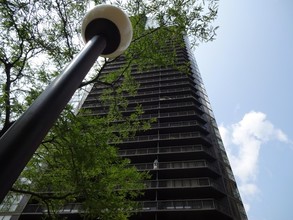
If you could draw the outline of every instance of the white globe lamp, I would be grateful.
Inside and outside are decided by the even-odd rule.
[[[104,37],[106,40],[106,47],[102,53],[101,56],[108,58],[114,58],[118,56],[124,52],[128,47],[131,43],[133,30],[132,29],[131,23],[126,13],[117,7],[110,5],[105,4],[96,6],[89,11],[85,16],[83,20],[81,29],[83,41],[86,43],[94,36],[97,35]]]

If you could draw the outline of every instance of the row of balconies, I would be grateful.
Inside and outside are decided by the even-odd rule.
[[[138,91],[138,92],[135,96],[126,94],[124,94],[124,98],[125,97],[137,98],[139,96],[154,95],[158,96],[162,94],[166,94],[170,95],[172,93],[189,92],[191,92],[197,95],[197,97],[199,97],[196,93],[194,89],[193,90],[190,86],[188,87],[172,88],[162,89],[160,88],[152,90]],[[100,97],[98,95],[102,94],[103,90],[99,90],[94,93],[91,93],[88,98],[88,100],[91,100],[92,95],[93,96],[95,100]]]
[[[194,96],[195,95],[185,94],[183,95],[176,95],[169,97],[171,96],[156,97],[144,98],[140,98],[129,100],[128,101],[129,104],[135,103],[139,104],[140,103],[149,102],[160,101],[164,101],[168,100],[173,101],[185,99],[192,99],[198,102],[198,105],[202,105],[201,104]]]
[[[119,70],[119,69],[123,68],[124,64],[124,63],[116,65],[117,64],[111,64],[104,67],[102,73],[105,74],[106,74],[115,70]],[[152,68],[147,69],[149,70],[145,70],[142,72],[155,71],[159,71],[163,70],[168,71],[174,71],[174,67],[170,65],[171,66],[164,66]],[[140,74],[141,73],[139,68],[137,66],[133,65],[131,65],[131,70],[133,74],[138,73]],[[186,64],[186,60],[180,60],[176,62],[177,67],[178,66],[180,65],[184,65]]]
[[[173,146],[169,147],[149,148],[145,148],[131,149],[119,150],[119,155],[122,156],[130,157],[133,156],[150,155],[157,154],[165,154],[176,153],[174,154],[183,153],[199,152],[203,152],[203,151],[209,154],[209,155],[213,155],[213,153],[210,148],[207,147],[202,145],[186,145],[184,146]]]
[[[198,123],[200,122],[193,120],[194,121],[189,120],[191,121],[180,121],[166,122],[152,123],[151,126],[150,130],[153,130],[164,129],[165,132],[161,132],[161,134],[169,131],[170,132],[176,132],[181,131],[179,132],[195,131],[199,131],[203,133],[201,134],[209,134],[208,129],[208,127],[202,123]]]
[[[178,121],[174,122],[168,122],[152,123],[151,126],[150,130],[153,129],[170,129],[170,127],[173,131],[173,132],[175,131],[174,128],[181,128],[179,129],[175,129],[182,132],[183,131],[182,129],[190,131],[191,130],[195,131],[194,130],[196,129],[192,129],[189,127],[194,127],[196,126],[198,131],[200,131],[204,134],[209,134],[208,129],[207,131],[208,127],[207,126],[197,121]],[[163,138],[165,138],[164,134],[161,134],[160,136],[161,140]],[[175,133],[176,138],[177,137],[179,133]],[[173,135],[169,136],[172,137],[173,137]],[[152,113],[151,115],[153,115]]]
[[[165,109],[172,108],[172,109],[175,108],[189,107],[196,108],[201,116],[203,113],[203,109],[202,111],[201,106],[196,106],[194,102],[177,102],[173,103],[159,103],[155,105],[144,105],[142,106],[144,111],[153,110]],[[94,103],[88,103],[82,108],[92,108],[105,107],[100,105],[102,104]],[[104,110],[96,110],[96,109],[91,112],[94,114],[104,114],[108,112],[103,109]],[[128,106],[126,112],[135,111],[137,107],[135,106]]]
[[[197,111],[189,110],[191,111],[187,111],[171,112],[162,112],[151,114],[145,114],[141,115],[141,119],[161,118],[166,118],[179,117],[192,116],[196,116],[196,117],[201,119],[204,123],[205,121],[204,117],[196,112]]]
[[[138,95],[139,96],[143,96],[150,95],[158,97],[160,101],[167,100],[177,99],[180,96],[189,95],[189,96],[193,95],[193,97],[198,98],[199,98],[195,91],[190,88],[177,88],[179,89],[174,89],[167,91],[155,91],[141,92],[139,93],[135,96],[127,96],[131,98],[132,99],[127,99],[130,101],[139,99]],[[126,95],[125,97],[127,97]]]
[[[159,94],[157,95],[166,94],[171,95],[171,93],[188,92],[192,92],[196,93],[195,92],[191,87],[182,87],[178,88],[174,88],[164,89],[161,88],[157,90],[147,91],[144,92],[140,91],[137,93],[137,96],[144,95],[148,95],[152,94],[156,95]]]
[[[190,81],[186,79],[183,79],[181,80],[169,82],[157,82],[159,81],[152,83],[154,84],[144,84],[139,86],[139,90],[142,89],[160,88],[163,89],[161,88],[170,87],[186,85],[190,85],[191,87],[191,83]]]
[[[229,209],[222,203],[221,202],[214,199],[195,199],[193,200],[174,200],[152,201],[148,201],[140,202],[141,210],[139,211],[144,212],[149,212],[156,211],[154,212],[163,211],[193,211],[212,210],[216,210],[228,215],[229,215]]]
[[[216,210],[221,212],[225,214],[229,214],[228,208],[221,202],[211,198],[205,199],[172,200],[150,201],[145,201],[139,202],[139,209],[136,211],[143,212],[151,212],[156,211],[154,212],[167,211],[187,211],[185,210],[193,211],[212,210]],[[57,211],[57,213],[62,214],[75,214],[80,213],[80,214],[84,213],[83,207],[81,203],[69,203],[62,208]],[[28,204],[22,214],[39,214],[46,213],[49,211],[42,206],[38,204]]]
[[[85,212],[81,203],[69,203],[57,211],[56,212],[56,213],[61,214],[81,214]],[[39,204],[28,204],[23,211],[22,215],[23,214],[25,215],[32,214],[44,214],[48,213],[48,212],[47,208]]]
[[[186,79],[179,79],[176,81],[158,82],[158,81],[151,84],[143,84],[139,86],[139,90],[143,89],[160,88],[162,89],[168,87],[172,87],[185,85],[194,86],[190,80]]]
[[[178,66],[180,64],[186,64],[187,60],[188,62],[189,60],[187,56],[186,57],[187,53],[180,49],[181,50],[176,52],[178,53],[176,57],[178,61],[177,60],[176,65],[178,62]],[[123,67],[123,65],[127,63],[126,62],[125,60],[120,60],[116,61],[116,60],[114,61],[116,62],[110,63],[104,67],[105,71],[107,69],[112,69],[114,67],[118,68],[119,67]],[[172,44],[172,49],[170,50],[171,47],[167,47],[162,50],[159,49],[161,53],[162,51],[167,52],[167,53],[172,51],[172,53],[174,52],[173,47],[173,45]],[[161,64],[160,69],[173,68],[175,68],[174,67],[170,65],[166,66],[167,65],[162,65]],[[134,69],[138,69],[138,65],[136,64],[130,64],[133,70]],[[156,66],[155,68],[157,69],[158,67]],[[179,58],[183,58],[184,59],[179,59]],[[152,69],[151,66],[150,69]]]
[[[199,138],[206,143],[207,142],[210,146],[211,140],[207,136],[209,133],[209,129],[203,116],[199,115],[194,111],[182,111],[180,112],[169,112],[146,114],[142,114],[139,118],[139,120],[160,119],[160,121],[151,124],[151,130],[166,129],[172,129],[173,133],[169,133],[165,134],[165,132],[160,134],[151,135],[145,134],[135,136],[123,140],[124,143],[129,142],[154,141],[165,140],[182,139]],[[95,111],[85,114],[89,115],[93,115],[100,114]],[[192,129],[198,132],[187,132]],[[188,120],[183,120],[186,116]],[[174,133],[177,131],[182,131],[179,133]],[[179,129],[185,129],[183,130]]]
[[[179,100],[191,98],[198,102],[199,106],[201,104],[196,98],[194,95],[189,94],[185,94],[183,95],[179,95],[167,96],[159,97],[141,98],[137,98],[128,100],[129,105],[130,104],[135,103],[140,104],[138,103],[150,102],[159,101],[172,100],[181,99]],[[99,97],[91,97],[85,100],[87,101],[84,102],[97,102],[98,98]]]
[[[175,179],[171,179],[157,180],[145,181],[146,188],[149,189],[159,189],[178,188],[193,188],[208,187],[212,187],[222,192],[223,192],[223,186],[218,183],[217,181],[207,177],[203,178],[195,178]]]
[[[158,81],[162,83],[164,82],[177,80],[182,79],[187,79],[187,76],[185,75],[174,75],[176,76],[161,77],[157,78],[153,78],[145,79],[137,80],[137,83],[141,84],[145,84],[149,83],[158,82]]]
[[[140,91],[144,89],[148,89],[152,88],[163,89],[166,87],[172,87],[180,85],[188,85],[188,86],[193,88],[194,87],[193,80],[190,80],[185,77],[179,76],[172,76],[174,77],[169,77],[161,79],[147,79],[144,81],[136,81],[140,84],[138,90]],[[99,85],[99,87],[95,89],[96,90],[92,93],[90,94],[97,94],[101,93],[102,90],[109,87],[105,85]]]
[[[192,87],[196,86],[191,83],[193,82],[191,82],[186,79],[181,79],[181,80],[170,82],[160,82],[158,81],[151,84],[147,84],[139,85],[138,90],[139,91],[153,89],[164,89],[169,87],[173,88],[175,87],[179,88],[185,85],[190,86],[188,87]],[[109,86],[103,85],[99,85],[99,87],[94,90],[91,91],[91,94],[100,94],[103,89],[108,88],[109,88]]]
[[[136,80],[140,79],[149,78],[158,77],[162,77],[174,75],[182,75],[186,77],[187,77],[191,76],[193,79],[192,75],[181,73],[175,70],[171,71],[156,71],[148,73],[149,72],[143,73],[133,74],[133,76]]]
[[[203,114],[203,111],[202,111],[200,106],[195,105],[195,102],[176,102],[172,103],[161,103],[154,105],[145,105],[143,106],[143,110],[151,110],[158,109],[171,108],[186,107],[190,106],[188,107],[193,107],[193,108],[195,107],[200,110],[201,110],[201,114]],[[131,108],[135,109],[135,107],[129,107],[131,111]]]
[[[202,112],[200,106],[198,106],[192,105],[193,108],[195,108],[200,111],[200,112],[192,110],[186,111],[165,112],[161,112],[152,114],[144,114],[140,117],[143,119],[153,118],[154,116],[157,118],[164,118],[186,116],[190,116],[195,115],[199,118],[205,123],[205,119],[202,114]],[[169,108],[182,107],[187,106],[189,105],[181,105],[181,103],[179,102],[173,102],[175,103],[171,103],[161,104],[160,102],[158,109]],[[191,97],[193,96],[183,95],[182,96],[187,97]],[[162,97],[161,99],[163,99]]]
[[[188,111],[172,112],[162,112],[150,114],[144,114],[140,116],[140,119],[144,119],[159,118],[165,118],[180,117],[191,116],[195,116],[203,122],[205,122],[205,118],[197,112],[193,110]],[[98,112],[94,111],[90,113],[86,113],[89,115],[97,115],[97,113]]]
[[[160,170],[165,170],[169,169],[173,170],[178,169],[183,169],[202,168],[208,168],[218,173],[219,171],[218,167],[214,163],[204,160],[197,160],[181,161],[163,162],[159,162],[156,160],[152,163],[143,163],[131,164],[134,166],[140,171]]]
[[[206,126],[201,123],[200,123],[197,121],[178,121],[174,122],[164,122],[152,124],[152,128],[167,128],[182,127],[199,126],[203,129],[206,130],[207,128]]]
[[[182,139],[199,138],[205,142],[209,144],[212,142],[204,135],[203,136],[201,132],[183,132],[181,133],[174,133],[162,134],[150,135],[146,135],[136,136],[124,139],[123,142],[123,143],[132,142],[142,142],[153,141],[157,141],[162,140],[160,141],[167,140],[178,140]]]
[[[183,74],[179,72],[178,71],[171,68],[158,67],[158,68],[147,69],[142,72],[132,72],[131,75],[136,78],[136,77],[140,77],[139,78],[144,76],[148,77],[149,76],[151,77],[161,75],[169,75],[167,74],[172,73]]]
[[[191,107],[195,107],[201,111],[201,114],[203,114],[203,111],[202,111],[200,106],[196,105],[195,106],[195,102],[176,102],[172,103],[160,103],[157,105],[149,105],[143,106],[144,111],[145,110],[158,109],[169,108],[186,107],[190,106]]]

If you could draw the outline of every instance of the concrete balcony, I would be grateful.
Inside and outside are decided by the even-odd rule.
[[[145,181],[146,188],[150,190],[155,189],[182,189],[201,188],[205,188],[210,187],[222,192],[224,191],[223,186],[220,185],[216,180],[206,177],[204,178],[192,178],[174,179],[154,180],[149,181]]]
[[[227,207],[220,202],[214,199],[195,199],[193,200],[175,200],[153,201],[145,201],[140,203],[141,208],[140,208],[139,212],[161,212],[192,211],[196,211],[213,210],[229,215],[229,211]]]
[[[167,147],[151,148],[147,148],[129,149],[119,150],[119,155],[125,157],[130,157],[128,158],[147,156],[160,155],[160,157],[166,155],[170,155],[174,154],[176,155],[187,154],[191,154],[195,153],[196,154],[200,154],[201,157],[204,153],[212,158],[214,158],[214,153],[209,147],[202,145],[184,145],[182,146],[173,146]]]

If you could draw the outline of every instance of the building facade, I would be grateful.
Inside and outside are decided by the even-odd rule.
[[[155,67],[151,68],[144,72],[139,71],[133,66],[132,75],[140,85],[136,96],[128,97],[129,106],[127,111],[132,111],[138,103],[143,107],[144,113],[141,118],[145,119],[156,118],[157,120],[148,131],[140,133],[118,145],[120,156],[129,158],[134,166],[141,171],[148,171],[151,175],[151,179],[146,181],[147,188],[144,197],[140,198],[141,208],[137,215],[130,218],[134,220],[216,219],[247,219],[231,168],[212,111],[196,62],[189,50],[188,39],[183,39],[185,47],[179,44],[175,47],[167,42],[161,52],[163,53],[167,50],[176,50],[176,56],[175,65]],[[83,104],[83,108],[88,109],[97,114],[107,114],[103,110],[105,106],[96,102],[97,98],[103,90],[103,86],[94,86]],[[121,58],[104,68],[103,74],[114,71],[125,63],[125,59]],[[188,73],[180,71],[180,66],[184,67],[186,63],[190,63]]]
[[[141,105],[144,111],[142,119],[156,118],[156,122],[152,124],[151,129],[144,132],[140,132],[134,137],[125,140],[117,145],[121,157],[129,158],[132,164],[140,171],[146,171],[150,173],[151,179],[145,181],[146,186],[145,195],[139,198],[140,209],[137,214],[133,216],[130,220],[191,220],[198,219],[207,220],[211,219],[224,220],[243,220],[247,218],[237,187],[217,126],[196,62],[191,53],[186,39],[182,39],[183,44],[173,45],[166,43],[166,47],[162,49],[162,53],[167,50],[174,50],[176,54],[175,65],[153,67],[144,72],[140,71],[133,66],[131,74],[140,85],[136,96],[128,97],[129,105],[125,113],[133,111],[137,104]],[[94,114],[100,115],[107,114],[106,107],[97,101],[104,88],[100,85],[94,85],[84,102],[82,108]],[[28,203],[28,198],[24,197],[18,207],[20,215],[14,215],[13,219],[41,219],[42,213],[37,204]],[[121,57],[104,68],[102,74],[114,71],[126,63],[125,59]],[[62,213],[70,219],[78,219],[78,213],[72,211],[79,209],[73,205],[70,209]],[[189,64],[188,73],[180,71],[180,67],[186,67],[186,63]]]

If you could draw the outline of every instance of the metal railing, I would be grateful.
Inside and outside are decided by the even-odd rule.
[[[181,79],[186,79],[187,77],[187,75],[174,75],[172,76],[166,76],[158,78],[159,77],[155,78],[139,79],[136,81],[139,83],[144,83],[155,82],[160,81],[160,82],[172,80]]]
[[[190,111],[180,111],[174,112],[160,113],[160,117],[172,117],[183,116],[198,115],[200,117],[201,117],[196,111],[192,110]]]
[[[164,162],[144,163],[131,164],[134,166],[139,170],[141,171],[150,170],[163,170],[174,169],[172,170],[178,169],[182,169],[201,168],[208,168],[218,173],[218,168],[215,164],[208,162],[205,160],[192,160],[188,161],[182,161]]]
[[[122,156],[136,156],[152,154],[163,154],[178,153],[182,153],[201,152],[205,152],[209,154],[209,155],[213,155],[213,153],[210,148],[206,147],[202,145],[186,145],[184,146],[173,146],[169,147],[151,148],[145,148],[131,149],[119,150],[119,155]]]
[[[157,109],[158,110],[164,108],[168,108],[185,107],[189,107],[196,108],[198,111],[198,116],[202,118],[203,118],[201,114],[203,114],[203,112],[202,107],[197,105],[193,102],[177,102],[173,103],[163,103],[152,105],[147,105],[143,106],[143,110],[153,110]],[[102,106],[102,104],[98,103],[88,103],[82,108],[94,108],[105,107],[107,106]],[[107,113],[107,110],[102,110],[94,109],[96,110],[92,110],[92,114],[103,114]],[[136,106],[132,107],[133,106],[128,106],[125,112],[128,112],[135,111],[137,107]]]
[[[136,103],[150,102],[157,101],[161,101],[170,100],[181,99],[192,98],[198,101],[196,97],[193,95],[188,94],[184,95],[178,95],[159,97],[142,98],[137,98],[128,100],[128,102],[129,104]],[[92,99],[87,99],[87,101],[89,101],[98,100],[95,98],[90,98]]]
[[[146,188],[149,189],[159,189],[180,188],[195,188],[208,187],[212,187],[222,192],[223,191],[223,187],[216,181],[207,177],[205,178],[195,178],[175,179],[169,179],[161,180],[155,181],[157,180],[149,181],[145,181]]]
[[[178,79],[178,81],[164,81],[164,80],[159,82],[159,80],[152,80],[148,82],[153,82],[153,84],[143,84],[139,86],[139,90],[142,89],[144,89],[158,87],[162,88],[166,86],[184,85],[188,84],[193,86],[195,85],[191,84],[190,79],[185,77],[186,78],[182,77],[176,79]],[[109,88],[109,86],[105,85],[98,85],[100,86],[96,88],[94,92],[95,94],[99,94],[101,92],[98,92],[106,88]],[[168,75],[167,73],[166,75]]]
[[[84,213],[83,207],[81,203],[69,203],[59,209],[57,212],[59,214],[69,214],[80,213]],[[46,207],[39,204],[28,204],[23,211],[23,214],[27,214],[44,213],[48,213],[48,211]]]
[[[161,211],[179,211],[192,210],[194,211],[199,210],[197,211],[206,210],[217,210],[225,214],[229,215],[229,209],[218,201],[214,199],[196,199],[194,200],[175,200],[153,201],[148,201],[140,202],[140,212]]]
[[[205,125],[201,124],[196,121],[179,121],[177,122],[167,122],[154,124],[153,123],[152,128],[162,128],[179,127],[183,127],[196,126],[200,126],[204,128],[205,128]]]
[[[140,212],[144,212],[177,211],[185,211],[187,210],[192,211],[215,210],[219,211],[229,216],[229,209],[223,204],[219,201],[212,199],[207,198],[207,199],[172,200],[150,201],[145,201],[139,202],[139,207],[136,211]],[[82,204],[78,203],[70,203],[61,208],[56,212],[59,214],[68,214],[85,213],[82,207]],[[48,213],[48,210],[44,207],[38,204],[28,204],[22,214],[43,214]]]
[[[152,135],[146,135],[136,136],[129,138],[124,139],[123,142],[135,142],[146,141],[165,140],[185,139],[192,138],[200,138],[204,140],[209,143],[210,143],[210,141],[207,137],[203,135],[199,132],[186,132],[182,133],[172,133],[168,134]]]
[[[144,119],[159,118],[157,117],[162,118],[173,117],[186,116],[190,116],[194,115],[204,120],[203,116],[199,115],[196,111],[192,110],[188,111],[183,111],[171,112],[163,113],[157,114],[159,113],[151,114],[143,114],[141,117],[141,119]]]
[[[139,79],[148,78],[157,77],[161,77],[173,75],[183,75],[187,76],[186,75],[181,73],[177,71],[165,71],[167,72],[162,71],[162,72],[157,71],[155,72],[147,72],[142,74],[140,73],[136,74],[132,74],[136,80]]]
[[[190,84],[189,80],[183,79],[179,81],[167,82],[154,82],[154,84],[148,84],[140,85],[139,89],[146,89],[158,87],[163,88],[168,86],[172,86],[183,85]]]

